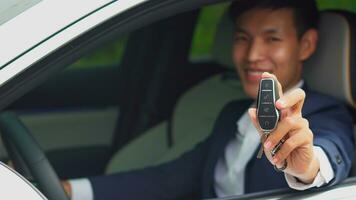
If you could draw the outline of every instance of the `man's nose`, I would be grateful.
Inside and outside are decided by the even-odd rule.
[[[262,41],[258,40],[259,39],[255,39],[251,41],[248,53],[248,58],[249,62],[254,62],[259,61],[264,59],[265,55],[265,48]]]

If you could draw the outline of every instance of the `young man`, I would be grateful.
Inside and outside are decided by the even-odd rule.
[[[318,15],[315,2],[311,0],[239,0],[234,2],[230,8],[232,17],[236,25],[233,53],[233,59],[245,92],[253,100],[257,98],[258,84],[261,77],[272,77],[278,80],[281,96],[276,105],[282,112],[282,117],[276,129],[264,143],[265,155],[262,159],[255,159],[259,148],[260,140],[256,118],[256,111],[252,100],[230,102],[222,111],[215,124],[212,135],[193,149],[176,160],[163,165],[130,172],[92,178],[79,181],[88,192],[81,193],[89,196],[82,199],[183,199],[233,195],[272,189],[290,187],[301,190],[316,187],[335,184],[346,178],[350,168],[353,154],[352,121],[345,108],[334,99],[308,90],[301,77],[303,62],[315,52],[318,35],[316,27]],[[71,186],[66,183],[67,191],[72,190],[73,200],[78,200],[78,182],[74,181]],[[276,155],[272,157],[269,153],[281,139],[286,140]]]

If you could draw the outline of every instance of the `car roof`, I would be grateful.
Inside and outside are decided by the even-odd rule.
[[[4,1],[0,1],[0,25],[15,17],[26,10],[40,2],[42,0],[2,0]]]

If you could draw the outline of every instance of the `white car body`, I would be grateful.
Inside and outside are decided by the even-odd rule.
[[[53,0],[49,1],[42,1],[31,7],[17,16],[11,19],[0,26],[0,42],[1,46],[0,67],[0,86],[34,63],[75,38],[105,21],[118,14],[131,8],[145,1],[143,0],[122,0],[118,1],[102,0],[78,1],[71,1],[66,4],[59,0]],[[16,31],[17,35],[13,35]]]

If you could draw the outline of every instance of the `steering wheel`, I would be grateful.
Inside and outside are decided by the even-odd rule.
[[[24,176],[31,174],[38,184],[40,189],[48,199],[59,200],[70,200],[66,194],[56,173],[42,150],[30,132],[18,118],[14,113],[10,112],[4,112],[0,114],[0,132],[1,132],[3,141],[9,154],[15,165],[19,168],[20,172],[25,172]]]

